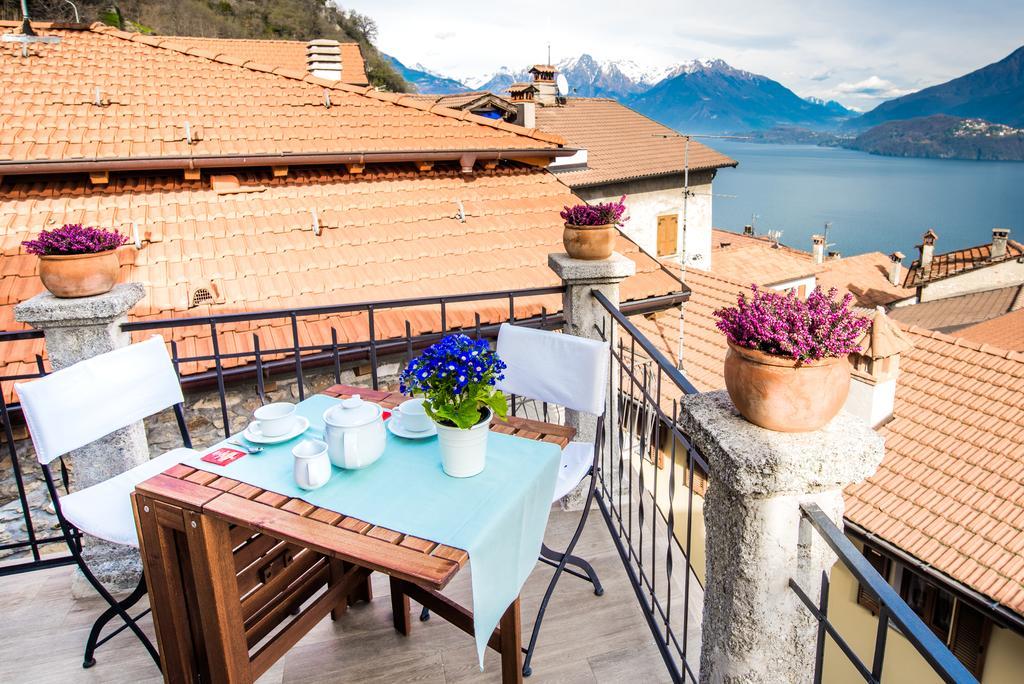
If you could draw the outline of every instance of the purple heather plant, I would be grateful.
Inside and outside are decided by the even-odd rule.
[[[117,248],[126,243],[128,237],[115,230],[111,231],[93,227],[84,227],[80,224],[65,224],[61,228],[50,231],[42,230],[37,239],[21,242],[28,253],[41,256],[59,255],[92,254]]]
[[[816,287],[806,299],[802,300],[792,291],[784,293],[759,289],[756,285],[751,285],[752,296],[740,292],[736,307],[726,307],[715,311],[717,328],[735,345],[807,363],[826,358],[842,357],[859,350],[858,339],[861,333],[869,324],[869,319],[854,313],[850,308],[853,295],[847,294],[840,300],[836,301],[837,289],[831,288],[827,293]]]
[[[570,207],[566,205],[560,215],[567,224],[575,226],[596,226],[612,224],[620,226],[627,221],[629,217],[622,217],[626,209],[624,202],[627,196],[623,195],[617,202],[599,203],[594,205],[580,204]]]

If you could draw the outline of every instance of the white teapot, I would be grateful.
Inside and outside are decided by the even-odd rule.
[[[326,410],[323,416],[325,425],[324,438],[327,443],[330,461],[337,467],[345,469],[358,469],[366,467],[378,460],[385,450],[386,434],[382,417],[383,409],[378,405],[363,401],[359,395],[353,395]]]

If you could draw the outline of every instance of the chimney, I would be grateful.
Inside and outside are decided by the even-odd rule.
[[[990,260],[994,261],[1005,258],[1008,238],[1010,230],[1005,228],[994,228],[992,232],[992,240],[990,254]]]
[[[536,99],[541,106],[556,106],[558,94],[555,79],[557,71],[556,67],[549,65],[535,65],[528,71],[533,77],[533,84],[536,89]]]
[[[824,260],[825,240],[824,236],[820,235],[812,235],[812,250],[813,260],[815,264],[822,264]]]
[[[307,69],[311,75],[328,80],[339,81],[342,75],[342,62],[339,42],[335,40],[321,39],[308,41],[307,48]]]
[[[841,257],[841,253],[837,251],[829,251],[828,254],[828,260],[839,260]]]
[[[536,128],[536,103],[531,100],[525,100],[515,102],[516,112],[515,124],[528,128]]]
[[[900,285],[902,278],[902,261],[906,256],[897,250],[888,256],[892,262],[889,272],[889,281],[892,285],[896,286]]]
[[[899,370],[900,355],[914,346],[905,332],[887,317],[883,307],[877,307],[870,327],[863,333],[860,340],[861,352],[849,355],[852,367],[850,391],[844,408],[868,422],[874,429],[892,417]]]
[[[933,230],[929,229],[922,237],[922,244],[918,246],[920,251],[920,258],[919,265],[923,275],[927,275],[931,265],[934,254],[934,246],[937,239],[937,235]]]
[[[753,226],[748,224],[744,226],[743,231],[743,235],[748,236],[754,236],[754,230]]]

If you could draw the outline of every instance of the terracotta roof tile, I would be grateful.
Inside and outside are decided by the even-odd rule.
[[[259,186],[263,191],[233,195],[227,200],[207,183],[187,182],[177,177],[128,176],[109,186],[91,186],[86,179],[66,177],[49,183],[55,193],[42,193],[38,183],[14,177],[0,186],[0,226],[7,225],[0,275],[0,318],[4,329],[20,329],[11,313],[14,304],[40,292],[36,260],[22,252],[19,243],[43,227],[58,226],[87,207],[123,207],[106,226],[130,233],[132,216],[161,215],[161,241],[126,247],[122,279],[131,277],[147,286],[147,297],[133,312],[136,319],[198,315],[205,307],[189,309],[191,289],[216,281],[225,302],[207,308],[211,314],[558,285],[557,279],[547,266],[547,253],[561,250],[560,207],[574,200],[569,190],[549,172],[529,167],[501,167],[468,180],[453,166],[437,165],[432,173],[419,173],[410,165],[371,166],[357,177],[338,170],[302,169],[277,179],[266,168],[235,171],[241,186]],[[679,281],[623,236],[617,249],[637,261],[637,274],[623,283],[623,300],[633,300],[680,291]],[[561,310],[560,295],[519,300],[516,315],[523,317]],[[5,351],[3,375],[29,361],[42,350],[41,343],[32,341]],[[404,334],[405,311],[381,313],[377,321],[383,333]],[[176,330],[175,335],[184,344],[208,344],[208,329]],[[473,325],[473,307],[450,307],[448,325]],[[336,315],[325,322],[338,328],[343,343],[360,330],[354,322]],[[258,329],[280,346],[289,346],[288,331],[264,324]],[[436,313],[409,317],[415,333],[438,329],[421,327],[440,318]],[[319,208],[323,233],[314,237],[309,209]],[[225,344],[245,345],[250,333],[237,332]],[[468,213],[464,223],[454,219],[461,198]],[[507,315],[507,305],[478,311]]]
[[[1009,312],[1019,298],[1024,302],[1024,286],[1012,286],[905,306],[896,307],[889,313],[890,317],[907,325],[915,325],[947,333],[958,331],[962,332],[964,328],[991,319],[999,317]],[[1017,349],[1013,345],[994,343],[1005,349]]]
[[[69,154],[96,155],[106,158],[137,157],[194,157],[242,154],[397,152],[476,149],[538,149],[562,143],[558,136],[499,126],[487,119],[446,110],[440,115],[430,113],[428,105],[409,99],[395,105],[393,98],[369,89],[305,76],[300,79],[272,73],[253,62],[240,67],[213,54],[204,57],[193,54],[206,51],[165,39],[156,47],[137,34],[128,34],[96,24],[88,30],[40,29],[40,33],[62,37],[61,44],[34,46],[28,60],[10,43],[0,48],[0,90],[13,96],[0,99],[0,120],[4,120],[0,161],[29,162],[66,159]],[[331,108],[325,106],[324,87],[330,90]],[[192,143],[186,137],[186,121],[191,129]]]
[[[1024,615],[1024,354],[993,348],[922,328],[903,326],[915,347],[902,355],[893,419],[878,430],[886,439],[886,457],[874,477],[846,490],[846,517],[955,579]],[[683,373],[700,391],[723,388],[722,368],[726,347],[710,313],[718,307],[733,304],[742,282],[691,269],[684,278],[692,293],[684,307],[683,328],[684,342]],[[666,310],[652,317],[634,317],[634,322],[674,362],[678,353],[679,317]]]
[[[957,334],[962,337],[972,341],[985,343],[997,348],[1013,350],[1024,352],[1024,308],[1014,311],[959,330]],[[1009,288],[1015,290],[1020,288]]]
[[[536,107],[536,124],[539,129],[563,136],[571,147],[586,148],[588,154],[587,169],[559,172],[560,179],[573,188],[644,177],[683,173],[684,150],[686,143],[681,135],[614,100],[601,98],[568,98],[563,106]],[[688,162],[691,171],[708,170],[738,165],[736,161],[691,138],[689,143]]]
[[[1003,260],[1021,258],[1024,254],[1024,245],[1012,239],[1007,241],[1006,254],[1004,258],[994,262],[991,259],[991,244],[980,245],[933,256],[931,264],[927,272],[921,271],[919,258],[913,261],[905,277],[904,286],[913,287],[928,282],[941,279],[967,271],[988,266]]]

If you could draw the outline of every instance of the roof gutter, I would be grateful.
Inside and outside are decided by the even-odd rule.
[[[96,171],[139,171],[284,166],[310,166],[432,161],[459,161],[465,166],[476,161],[507,160],[511,161],[570,156],[575,153],[575,148],[556,148],[460,150],[428,151],[326,153],[272,153],[268,154],[111,158],[78,159],[74,160],[0,161],[0,176],[12,175],[86,173]]]
[[[960,598],[985,614],[998,625],[1010,629],[1019,634],[1024,635],[1024,617],[991,598],[952,578],[903,550],[846,518],[844,518],[845,529],[860,539],[880,548],[906,565],[910,566],[916,571],[947,587]]]

